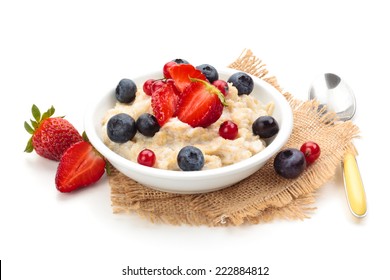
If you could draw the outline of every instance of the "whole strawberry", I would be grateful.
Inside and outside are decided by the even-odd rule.
[[[52,117],[55,111],[53,106],[42,114],[36,105],[32,105],[32,114],[34,119],[31,119],[31,125],[26,122],[25,121],[24,126],[28,133],[32,134],[32,136],[29,140],[24,151],[29,153],[35,150],[38,155],[53,160],[59,161],[63,153],[72,145],[83,140],[83,139],[75,127],[62,117]]]

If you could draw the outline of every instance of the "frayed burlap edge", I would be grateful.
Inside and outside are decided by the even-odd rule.
[[[153,222],[161,222],[176,225],[184,224],[195,225],[220,226],[239,225],[247,223],[256,224],[263,222],[268,222],[276,218],[285,219],[304,219],[309,217],[309,213],[316,209],[312,205],[315,201],[315,191],[333,177],[344,155],[348,151],[355,152],[352,140],[358,136],[359,131],[357,127],[350,122],[341,123],[337,122],[336,115],[332,113],[325,113],[325,107],[320,110],[317,101],[301,101],[296,99],[288,92],[283,92],[275,77],[268,76],[268,72],[261,60],[253,55],[250,50],[245,50],[229,67],[252,74],[270,83],[284,95],[290,104],[294,112],[294,118],[299,118],[299,114],[314,114],[316,120],[320,121],[324,127],[343,133],[340,137],[345,141],[325,158],[321,157],[315,165],[311,166],[297,179],[284,182],[287,186],[279,192],[251,203],[237,207],[222,209],[213,200],[213,194],[182,195],[178,194],[164,193],[146,188],[126,177],[115,169],[109,179],[111,190],[111,198],[114,213],[133,212]],[[221,192],[236,192],[252,179],[250,177],[229,188],[214,193],[221,196]],[[297,144],[290,141],[284,147],[291,147]],[[309,139],[299,139],[294,142],[304,142]],[[293,134],[300,129],[294,126]],[[279,182],[286,179],[278,178]]]

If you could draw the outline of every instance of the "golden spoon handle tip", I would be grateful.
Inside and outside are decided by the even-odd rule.
[[[344,185],[345,185],[346,193],[350,209],[356,217],[363,217],[366,215],[367,209],[366,197],[364,188],[360,173],[358,167],[356,160],[353,154],[349,153],[344,157],[343,165]]]

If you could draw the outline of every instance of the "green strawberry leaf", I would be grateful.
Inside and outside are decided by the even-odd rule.
[[[24,126],[26,130],[29,134],[34,134],[34,130],[25,120],[24,125]]]
[[[112,169],[111,164],[106,160],[105,170],[106,170],[107,175],[111,175]]]
[[[42,119],[43,120],[44,120],[51,117],[54,113],[55,111],[55,109],[52,105],[51,108],[49,108],[44,114],[43,112]]]
[[[82,137],[84,140],[85,141],[89,142],[89,139],[85,131],[83,131],[82,136]]]
[[[31,153],[34,149],[32,142],[32,137],[31,137],[28,142],[24,151],[24,152]]]
[[[37,121],[35,122],[39,122],[41,117],[41,114],[39,108],[34,104],[33,103],[32,110],[32,114],[34,118]]]
[[[30,119],[32,126],[34,129],[35,130],[38,128],[39,124],[39,123],[35,121]]]

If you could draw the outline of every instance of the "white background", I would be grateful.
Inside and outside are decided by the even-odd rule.
[[[0,60],[1,128],[0,245],[3,279],[149,279],[122,276],[122,268],[145,266],[150,268],[173,267],[213,269],[218,266],[269,266],[269,276],[233,277],[239,279],[384,279],[389,277],[389,221],[388,144],[383,135],[387,129],[383,117],[388,118],[390,48],[389,37],[390,16],[387,1],[251,1],[247,0],[203,1],[19,1],[0,1]],[[332,72],[339,74],[355,91],[358,107],[354,120],[361,130],[361,139],[354,141],[360,153],[358,159],[368,198],[368,215],[359,221],[350,214],[345,197],[340,169],[332,181],[324,185],[317,194],[316,211],[305,221],[276,221],[261,225],[220,228],[177,226],[151,223],[134,215],[112,215],[108,182],[105,178],[92,187],[70,195],[60,194],[53,185],[57,163],[23,152],[28,137],[22,123],[30,117],[30,107],[34,103],[44,110],[54,104],[58,115],[64,115],[82,132],[84,110],[88,103],[116,85],[121,78],[135,76],[157,68],[173,58],[182,57],[196,64],[227,65],[238,57],[244,48],[249,48],[268,65],[270,72],[277,76],[282,87],[301,99],[306,99],[309,84],[319,73]],[[219,278],[210,274],[202,277],[187,277],[193,279],[208,279]]]

